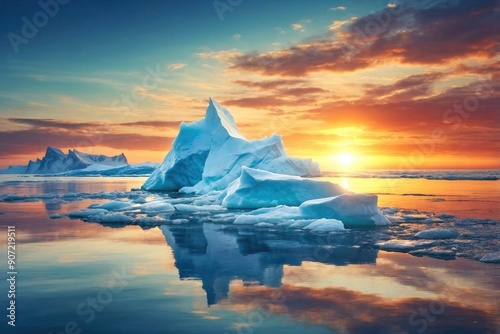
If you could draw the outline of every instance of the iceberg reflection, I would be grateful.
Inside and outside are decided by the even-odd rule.
[[[208,305],[213,305],[228,297],[230,283],[234,280],[241,280],[247,285],[262,285],[272,287],[281,287],[284,265],[300,266],[303,261],[316,262],[338,265],[375,263],[378,251],[373,245],[362,241],[362,234],[346,233],[339,234],[317,235],[307,234],[293,235],[273,234],[268,231],[262,233],[254,229],[239,227],[226,227],[219,225],[206,223],[194,225],[165,225],[160,227],[168,244],[172,248],[179,274],[180,279],[194,279],[201,280],[206,293]]]

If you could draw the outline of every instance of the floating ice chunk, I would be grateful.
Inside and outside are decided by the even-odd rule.
[[[79,218],[83,219],[91,217],[108,213],[108,210],[104,209],[85,209],[83,210],[82,210],[71,212],[67,215],[71,218]]]
[[[224,208],[219,205],[202,205],[202,206],[186,204],[176,204],[175,207],[176,210],[182,212],[189,212],[210,211],[220,211],[225,210]]]
[[[292,229],[303,229],[307,226],[311,224],[314,220],[308,219],[302,219],[296,220],[292,219],[294,220],[289,220],[282,223],[278,224],[278,226],[291,228]]]
[[[223,206],[229,208],[246,208],[248,209],[266,207],[274,207],[279,205],[298,206],[308,200],[336,196],[346,192],[345,189],[338,185],[330,182],[304,178],[300,177],[273,173],[266,171],[243,167],[241,172],[241,176],[230,184],[227,190],[226,196],[222,202]]]
[[[152,174],[142,187],[145,190],[181,191],[188,193],[208,193],[213,190],[223,190],[233,181],[239,177],[242,167],[246,166],[285,174],[303,176],[318,176],[320,173],[318,164],[309,159],[290,158],[285,151],[281,137],[276,135],[259,140],[249,141],[239,132],[233,117],[228,110],[210,98],[205,117],[197,122],[188,124],[182,123],[180,127],[179,133],[173,143],[172,148],[161,165]]]
[[[443,219],[435,217],[430,217],[424,220],[422,221],[427,224],[440,223],[444,222]]]
[[[239,216],[234,220],[234,224],[253,225],[262,222],[270,223],[274,224],[278,224],[285,221],[289,219],[298,219],[298,217],[301,217],[300,212],[298,207],[279,206],[274,208],[264,208],[255,210],[245,214]]]
[[[153,216],[155,217],[140,217],[135,220],[135,221],[138,225],[151,226],[156,226],[165,224],[168,221],[157,216]]]
[[[128,224],[132,223],[132,219],[129,217],[121,213],[106,213],[104,214],[95,215],[88,218],[91,220],[102,224]]]
[[[324,219],[319,219],[314,221],[308,225],[304,227],[304,229],[309,230],[311,230],[315,232],[328,232],[341,231],[345,231],[344,225],[341,221],[334,219],[326,219],[322,218]]]
[[[414,236],[421,239],[447,239],[454,238],[458,236],[458,232],[456,230],[438,229],[433,229],[429,230],[424,230],[419,232]]]
[[[490,263],[500,263],[500,251],[497,252],[489,253],[483,256],[480,260],[481,262]]]
[[[142,212],[150,213],[153,212],[164,212],[175,211],[175,209],[173,205],[163,200],[156,200],[141,205],[140,208]]]
[[[324,218],[336,219],[342,221],[345,227],[356,227],[375,226],[390,225],[389,221],[380,211],[377,206],[378,198],[376,195],[357,194],[344,194],[334,197],[311,200],[303,203],[300,207],[300,212],[304,218],[315,218],[319,219]]]
[[[275,227],[275,225],[270,223],[261,222],[261,223],[256,224],[253,226],[258,227],[268,228]]]
[[[129,209],[132,207],[132,203],[128,202],[118,201],[113,201],[95,206],[92,208],[101,209],[105,209],[109,211],[119,211]]]
[[[389,240],[391,241],[381,242],[376,244],[376,246],[383,250],[389,251],[400,252],[407,252],[418,249],[423,248],[430,247],[434,245],[434,241],[414,240]]]

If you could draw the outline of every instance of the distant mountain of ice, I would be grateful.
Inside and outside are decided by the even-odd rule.
[[[190,124],[182,123],[178,135],[174,141],[172,148],[160,166],[143,185],[143,190],[174,191],[202,194],[215,190],[222,190],[239,177],[243,166],[282,174],[300,176],[320,176],[319,165],[310,159],[302,159],[289,157],[284,148],[281,136],[274,134],[259,140],[249,141],[240,133],[233,117],[227,110],[214,100],[210,99],[205,118]]]
[[[4,170],[0,170],[0,174],[28,174],[51,175],[67,175],[76,176],[99,175],[115,176],[116,175],[139,175],[150,174],[159,164],[148,163],[133,165],[128,164],[127,159],[123,153],[115,156],[97,155],[81,152],[77,150],[69,150],[67,154],[63,153],[60,149],[48,146],[45,155],[42,159],[30,160],[26,166],[11,166]]]

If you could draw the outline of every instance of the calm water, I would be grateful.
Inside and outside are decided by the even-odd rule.
[[[15,225],[17,236],[16,328],[7,326],[7,287],[5,278],[0,287],[2,310],[1,333],[390,333],[500,333],[500,265],[459,258],[449,261],[381,251],[373,247],[374,238],[367,238],[368,234],[384,233],[380,229],[322,236],[303,233],[288,235],[250,228],[208,223],[200,224],[168,225],[146,229],[136,226],[113,228],[66,218],[54,220],[47,217],[51,214],[78,210],[107,200],[86,199],[74,202],[43,201],[0,203],[0,223],[5,236],[0,239],[1,248],[6,250],[6,225]],[[360,179],[331,179],[356,192],[379,193],[379,205],[451,214],[458,217],[499,219],[500,195],[499,181],[453,181]],[[127,191],[142,184],[143,178],[121,178],[47,179],[25,178],[23,183],[16,179],[0,184],[0,193],[14,193],[20,195],[87,193],[106,191]],[[4,279],[7,272],[6,255],[2,255],[0,261]]]

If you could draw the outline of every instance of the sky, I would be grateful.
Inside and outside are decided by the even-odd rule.
[[[281,134],[289,155],[314,158],[324,170],[357,169],[500,168],[500,65],[499,60],[500,2],[495,0],[350,1],[330,0],[301,1],[255,0],[147,0],[143,1],[93,0],[0,0],[0,166],[26,164],[29,159],[42,158],[47,146],[111,155],[125,153],[131,163],[150,161],[161,162],[170,148],[181,121],[190,122],[202,118],[211,96],[231,111],[243,135],[249,139],[256,139],[276,133]]]

